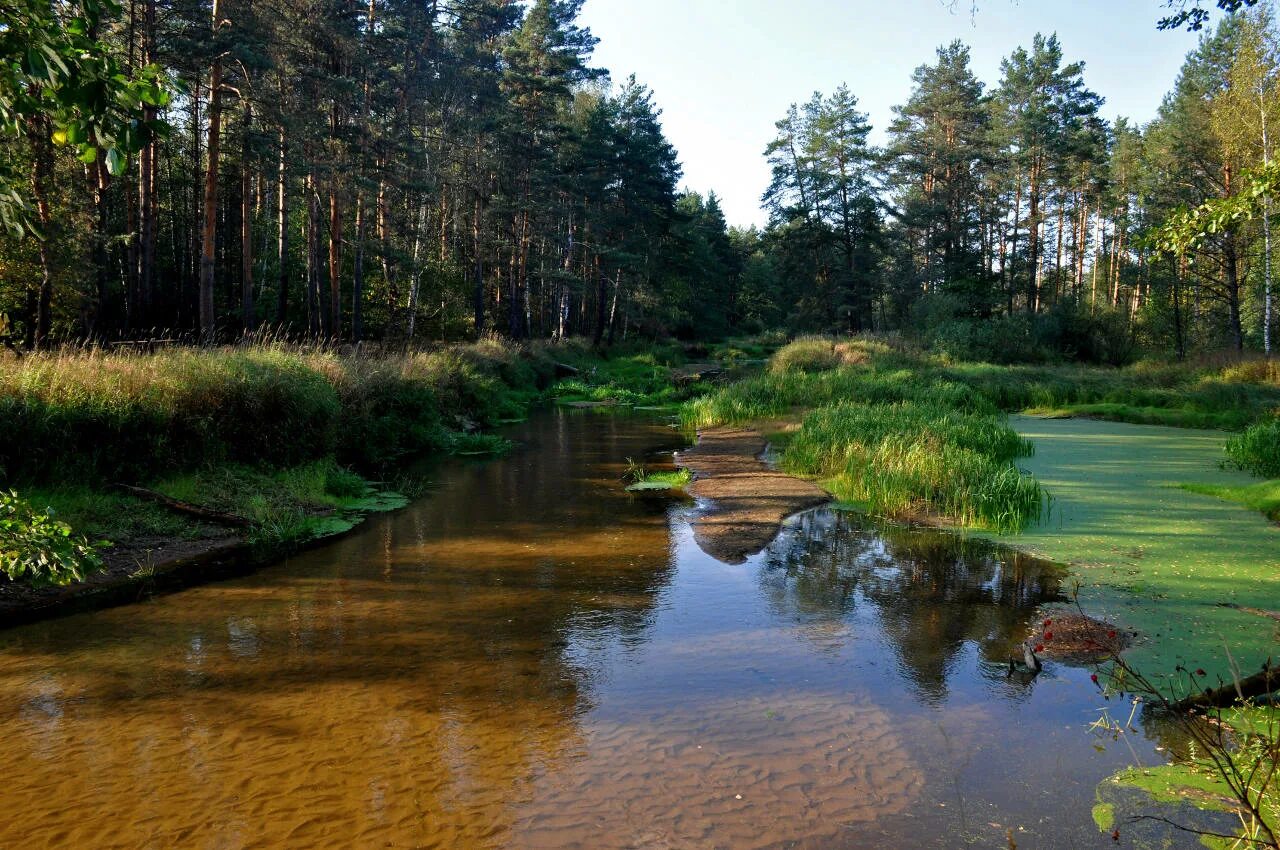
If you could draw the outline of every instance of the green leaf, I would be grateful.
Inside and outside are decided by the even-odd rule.
[[[112,147],[107,150],[106,159],[106,165],[109,173],[113,176],[118,176],[124,173],[127,166],[127,158],[117,147]]]

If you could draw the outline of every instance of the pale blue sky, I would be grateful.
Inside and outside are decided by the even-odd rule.
[[[1018,45],[1029,45],[1035,32],[1058,32],[1067,61],[1084,60],[1086,84],[1106,98],[1104,113],[1109,119],[1121,114],[1141,122],[1151,119],[1197,36],[1184,32],[1159,32],[1154,27],[1163,10],[1159,0],[983,0],[975,17],[970,17],[968,0],[951,5],[945,0],[854,0],[587,0],[581,20],[600,38],[594,64],[608,68],[618,82],[631,73],[655,91],[667,135],[679,150],[688,188],[719,193],[730,224],[763,224],[758,201],[770,178],[762,153],[787,105],[847,82],[875,126],[873,141],[880,144],[894,105],[904,102],[910,91],[910,73],[919,65],[934,60],[936,47],[957,38],[971,45],[974,70],[990,87],[998,80],[1000,60]]]

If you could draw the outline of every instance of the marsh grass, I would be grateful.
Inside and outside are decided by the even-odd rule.
[[[926,512],[1001,531],[1022,529],[1043,515],[1049,498],[1033,478],[1020,472],[1013,460],[1030,453],[1003,421],[1003,413],[1018,411],[1186,427],[1249,430],[1232,441],[1228,456],[1235,464],[1272,478],[1280,475],[1280,427],[1273,418],[1280,410],[1280,388],[1273,363],[1257,360],[1207,360],[1192,364],[1139,363],[1123,369],[1075,366],[1004,366],[982,363],[953,363],[915,351],[899,340],[868,338],[844,340],[805,337],[778,350],[764,372],[685,403],[680,414],[687,428],[766,421],[812,411],[786,447],[782,462],[794,472],[825,477],[838,498],[870,505],[872,511],[889,515]]]
[[[785,449],[781,463],[788,471],[825,478],[837,499],[865,504],[871,512],[888,516],[921,515],[946,517],[964,524],[1000,531],[1015,531],[1042,517],[1047,498],[1036,481],[1017,470],[1013,460],[1032,454],[1032,446],[991,414],[967,413],[935,403],[906,401],[889,404],[841,404],[812,412]]]
[[[627,483],[626,490],[634,492],[668,490],[680,490],[688,486],[693,481],[693,475],[689,470],[682,468],[663,470],[651,470],[643,463],[627,457],[627,467],[623,475],[623,481]]]
[[[351,514],[381,508],[376,497],[395,494],[377,494],[366,480],[328,458],[284,469],[270,471],[244,466],[227,466],[169,477],[154,484],[157,490],[173,498],[247,518],[254,524],[249,536],[253,542],[291,543],[342,530],[354,524],[355,518]]]
[[[1280,478],[1280,418],[1252,425],[1241,434],[1227,441],[1226,450],[1229,464],[1262,477],[1273,478]]]
[[[548,392],[549,396],[563,402],[609,402],[628,405],[655,406],[672,404],[689,395],[674,385],[672,367],[682,365],[686,358],[678,346],[666,345],[647,348],[623,347],[601,354],[576,345],[557,351],[559,361],[578,368],[578,375],[557,381]]]

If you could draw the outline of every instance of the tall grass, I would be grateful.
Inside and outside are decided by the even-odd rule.
[[[966,413],[941,403],[908,401],[889,404],[840,404],[815,411],[806,417],[801,431],[789,442],[782,461],[788,471],[828,478],[837,498],[866,503],[872,512],[887,515],[921,514],[948,517],[962,523],[1013,532],[1040,518],[1046,498],[1038,483],[1012,465],[1015,458],[1032,455],[1032,445],[990,414]]]
[[[1226,451],[1229,463],[1239,468],[1267,478],[1280,478],[1280,419],[1274,419],[1253,426],[1227,442]]]
[[[334,351],[263,345],[232,349],[171,349],[152,354],[122,354],[75,350],[0,360],[0,476],[11,482],[143,480],[174,471],[234,463],[283,467],[334,456],[344,463],[366,468],[385,466],[410,453],[450,445],[451,432],[491,426],[523,415],[553,374],[554,361],[545,349],[488,341],[409,355],[345,356]]]

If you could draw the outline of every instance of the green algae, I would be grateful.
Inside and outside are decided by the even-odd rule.
[[[1280,820],[1280,786],[1264,778],[1269,775],[1280,710],[1272,707],[1249,706],[1221,711],[1215,715],[1216,721],[1230,728],[1233,736],[1231,750],[1218,752],[1214,758],[1204,754],[1173,763],[1149,767],[1130,767],[1115,773],[1099,786],[1098,803],[1093,810],[1094,821],[1102,832],[1110,832],[1115,820],[1115,806],[1105,801],[1107,786],[1134,789],[1142,792],[1153,802],[1159,804],[1179,804],[1203,811],[1235,814],[1241,810],[1235,796],[1223,777],[1222,764],[1232,763],[1238,776],[1253,776],[1257,783],[1251,786],[1250,797],[1256,802],[1264,822],[1274,829]],[[1200,840],[1207,846],[1217,848],[1247,846],[1248,842],[1206,835]]]
[[[1140,637],[1126,654],[1128,662],[1152,678],[1172,674],[1178,665],[1206,668],[1211,681],[1229,680],[1232,659],[1245,674],[1259,669],[1269,657],[1280,657],[1275,622],[1252,611],[1280,608],[1280,529],[1260,514],[1180,486],[1238,488],[1254,486],[1258,479],[1220,467],[1226,433],[1079,419],[1045,419],[1015,415],[1009,424],[1036,444],[1036,455],[1019,463],[1049,491],[1053,501],[1047,519],[1017,535],[983,535],[1069,566],[1080,582],[1079,601],[1086,611],[1138,632]]]

